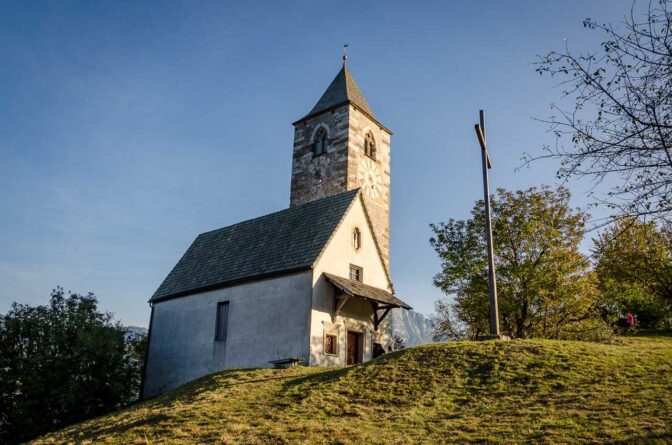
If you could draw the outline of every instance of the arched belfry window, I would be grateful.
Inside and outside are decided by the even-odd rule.
[[[371,132],[367,132],[364,143],[364,153],[369,157],[375,160],[376,156],[376,149],[375,140]]]
[[[320,154],[326,153],[327,149],[327,137],[328,137],[326,129],[321,126],[317,131],[313,143],[313,152],[315,156],[322,155]]]

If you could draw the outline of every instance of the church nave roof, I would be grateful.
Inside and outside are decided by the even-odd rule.
[[[153,295],[149,301],[155,302],[219,287],[241,281],[310,268],[317,259],[328,241],[356,197],[360,189],[355,189],[267,215],[201,234],[194,241]]]

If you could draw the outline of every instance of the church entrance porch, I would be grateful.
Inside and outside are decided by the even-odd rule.
[[[347,331],[347,342],[346,365],[353,365],[362,362],[362,353],[363,349],[362,340],[363,337],[361,333],[351,331]]]

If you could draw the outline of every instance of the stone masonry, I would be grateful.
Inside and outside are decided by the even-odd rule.
[[[369,158],[364,154],[364,136],[369,132],[373,135],[376,145],[375,164],[381,180],[381,192],[376,196],[371,196],[364,190],[365,203],[379,244],[386,267],[389,273],[390,201],[390,139],[391,133],[374,119],[349,102],[327,111],[295,123],[295,131],[292,168],[290,207],[338,193],[362,187],[364,180],[360,175],[360,164]],[[316,156],[312,153],[314,137],[320,127],[325,128],[328,134],[327,153]]]

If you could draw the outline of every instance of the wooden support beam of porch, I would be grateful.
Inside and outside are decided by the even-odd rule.
[[[335,322],[336,319],[340,313],[344,306],[349,300],[352,296],[345,294],[341,294],[341,295],[337,297],[337,302],[333,317],[332,318],[332,322]]]
[[[388,314],[389,312],[393,307],[391,306],[377,306],[374,311],[374,330],[377,331],[379,326]],[[378,310],[384,308],[384,312],[379,317],[378,313]]]

